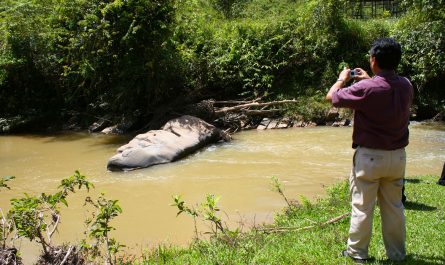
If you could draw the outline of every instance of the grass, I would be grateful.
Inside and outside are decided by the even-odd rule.
[[[229,239],[223,237],[209,241],[198,241],[185,248],[181,248],[174,246],[160,246],[155,250],[145,254],[139,261],[132,264],[303,264],[353,264],[352,261],[339,255],[345,247],[349,225],[349,217],[328,225],[293,232],[289,231],[280,233],[266,233],[253,230],[248,233],[234,235]],[[394,263],[386,259],[381,232],[379,208],[376,207],[374,219],[374,230],[369,252],[375,259],[371,264],[445,264],[445,204],[444,187],[435,184],[437,176],[408,177],[406,185],[406,194],[408,198],[406,205],[407,237],[407,248],[408,256],[404,262]],[[327,221],[350,211],[349,201],[348,186],[345,181],[329,189],[328,197],[320,199],[313,203],[303,199],[298,207],[287,208],[276,215],[274,227],[304,227]]]

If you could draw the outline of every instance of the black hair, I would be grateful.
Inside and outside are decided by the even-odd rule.
[[[375,40],[370,51],[370,55],[375,58],[380,68],[386,70],[395,70],[400,62],[402,53],[401,46],[398,42],[391,38],[383,38]]]

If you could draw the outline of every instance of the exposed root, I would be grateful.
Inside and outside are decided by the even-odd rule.
[[[86,261],[78,250],[76,246],[59,246],[50,249],[49,253],[41,256],[35,265],[81,265],[86,264]]]
[[[22,265],[21,258],[17,256],[17,249],[13,248],[9,248],[3,249],[0,248],[0,264],[5,265]]]

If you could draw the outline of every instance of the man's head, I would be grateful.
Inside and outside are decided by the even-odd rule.
[[[400,44],[391,38],[382,38],[376,40],[373,44],[370,51],[371,61],[374,59],[374,63],[376,62],[378,67],[382,70],[395,70],[400,62],[401,58],[401,48]]]

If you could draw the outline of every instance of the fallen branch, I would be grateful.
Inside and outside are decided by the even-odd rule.
[[[281,111],[280,109],[262,110],[251,110],[245,109],[247,110],[241,110],[242,113],[247,115],[251,116],[258,115],[256,116],[263,115],[269,115],[274,114]]]
[[[256,100],[246,101],[240,101],[232,100],[230,101],[213,101],[212,103],[215,105],[230,105],[247,104],[256,102]]]
[[[269,102],[260,103],[258,102],[253,102],[239,105],[231,107],[224,107],[215,111],[215,115],[219,116],[222,115],[226,114],[228,112],[238,111],[252,107],[264,107],[268,106],[284,104],[289,103],[297,103],[297,100],[293,99],[295,100],[285,100]]]
[[[293,231],[293,232],[306,230],[331,224],[349,216],[352,213],[345,213],[345,214],[338,216],[327,221],[322,223],[308,226],[304,227],[276,227],[266,228],[262,228],[256,229],[261,232],[274,233]]]

